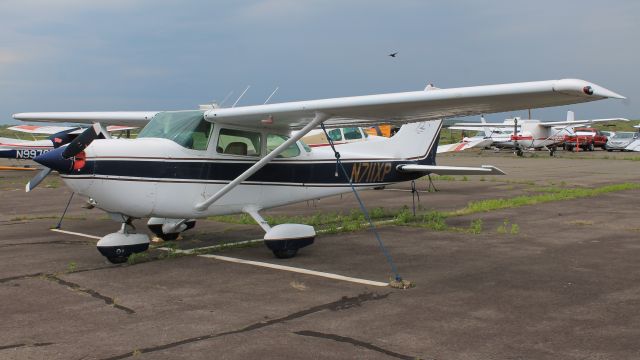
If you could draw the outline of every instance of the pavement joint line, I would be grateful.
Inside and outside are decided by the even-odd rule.
[[[224,256],[208,254],[199,255],[197,256],[235,263],[244,264],[286,271],[327,278],[331,279],[356,283],[367,285],[383,287],[389,287],[388,283],[381,282],[357,278],[324,272],[306,269],[263,262],[242,259]]]
[[[69,231],[58,229],[49,229],[52,231],[62,233],[79,236],[93,239],[100,240],[101,238],[102,237],[87,234],[76,232]]]

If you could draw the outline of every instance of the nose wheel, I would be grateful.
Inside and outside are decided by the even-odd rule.
[[[97,246],[98,251],[111,263],[118,264],[126,262],[129,256],[134,253],[138,253],[146,251],[149,247],[149,237],[145,234],[139,234],[135,232],[135,227],[131,223],[131,219],[128,219],[126,223],[123,223],[120,231],[106,235],[98,241]]]

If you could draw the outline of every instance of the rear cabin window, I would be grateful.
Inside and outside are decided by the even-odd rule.
[[[361,139],[362,137],[361,132],[360,134],[360,129],[356,127],[357,128],[344,128],[344,136],[345,140],[352,140]]]
[[[284,135],[272,134],[267,134],[267,143],[266,147],[267,149],[267,153],[269,153],[276,149],[279,146],[289,139],[289,137]],[[300,155],[300,151],[297,145],[297,143],[293,143],[288,147],[280,154],[276,158],[288,158],[295,157]]]
[[[341,141],[342,139],[341,129],[334,129],[329,131],[328,132],[329,138],[333,141]]]
[[[176,111],[174,112],[161,112],[155,115],[147,125],[139,133],[138,138],[164,138],[173,141],[186,148],[197,150],[206,150],[213,130],[213,123],[205,121],[203,111]]]
[[[216,149],[218,153],[231,155],[252,156],[256,157],[260,156],[261,142],[261,134],[258,132],[230,129],[221,129],[219,135]]]

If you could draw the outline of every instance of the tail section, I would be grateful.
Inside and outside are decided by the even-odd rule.
[[[370,137],[368,141],[357,142],[339,145],[339,150],[344,160],[352,158],[360,159],[383,160],[387,161],[391,160],[412,162],[416,164],[427,164],[431,165],[435,164],[435,158],[442,124],[442,120],[431,121],[407,124],[403,125],[397,133],[392,138],[376,137]],[[320,148],[314,148],[314,151],[322,152],[325,151],[330,152],[330,149]]]
[[[567,122],[571,122],[575,120],[575,116],[573,111],[567,111],[567,116],[566,120]]]
[[[402,126],[396,135],[393,136],[384,148],[392,151],[394,158],[406,160],[415,160],[416,164],[435,165],[437,149],[439,141],[442,124],[442,120],[406,124]]]

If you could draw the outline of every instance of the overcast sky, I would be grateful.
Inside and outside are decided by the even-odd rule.
[[[621,116],[640,119],[640,77],[637,64],[640,58],[640,0],[574,0],[398,1],[264,0],[260,1],[76,0],[0,0],[0,123],[8,123],[12,113],[40,111],[161,110],[193,109],[199,104],[222,99],[233,90],[230,104],[248,85],[252,87],[238,105],[262,104],[277,85],[280,89],[271,102],[418,90],[430,82],[441,88],[564,78],[578,78],[591,81],[629,97],[629,101],[609,100],[566,107],[533,111],[534,119],[563,120],[567,109],[574,109],[577,118]],[[519,112],[487,116],[491,120],[500,121],[507,115],[527,115]],[[398,51],[396,59],[386,55]]]

